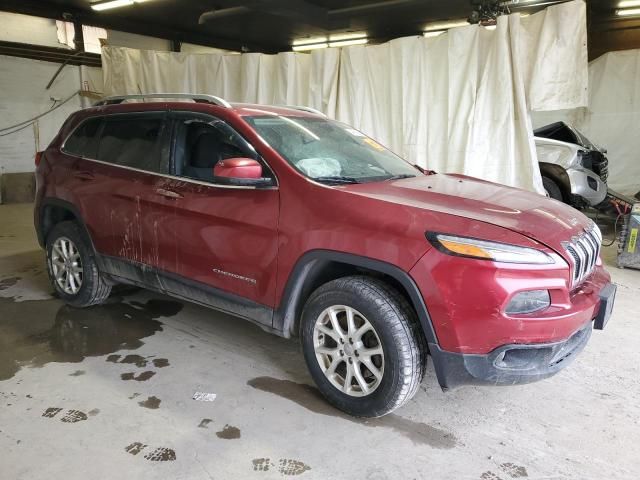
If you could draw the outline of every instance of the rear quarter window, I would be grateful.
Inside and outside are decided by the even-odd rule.
[[[63,152],[82,157],[95,159],[97,156],[99,141],[99,132],[102,121],[102,118],[93,118],[85,121],[76,128],[64,144]]]

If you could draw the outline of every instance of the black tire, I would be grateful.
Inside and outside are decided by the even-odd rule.
[[[393,411],[409,401],[417,391],[425,372],[427,347],[414,310],[408,302],[398,291],[382,280],[364,276],[350,276],[329,282],[312,293],[303,310],[301,324],[301,338],[305,359],[309,370],[320,391],[331,404],[348,414],[358,417],[380,417]],[[356,397],[344,393],[331,383],[320,366],[314,350],[314,330],[317,319],[327,308],[340,305],[348,306],[360,312],[373,327],[378,337],[384,353],[384,369],[377,388],[367,395]]]
[[[65,221],[55,225],[47,236],[46,244],[47,262],[47,269],[50,281],[60,299],[72,306],[82,308],[103,303],[110,295],[112,284],[99,271],[94,252],[90,242],[81,228],[74,221]],[[67,293],[59,286],[54,277],[52,263],[52,252],[54,243],[62,236],[72,241],[79,253],[82,267],[82,282],[77,293],[73,294]]]
[[[561,189],[552,179],[543,176],[542,178],[544,187],[550,198],[563,202],[564,201]]]

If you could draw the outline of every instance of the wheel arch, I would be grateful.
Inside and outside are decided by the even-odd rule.
[[[64,221],[73,221],[78,224],[85,235],[92,249],[95,253],[95,248],[89,231],[78,209],[71,203],[64,200],[53,198],[44,198],[39,207],[38,222],[36,226],[37,238],[41,247],[46,248],[46,240],[47,236],[53,227],[57,224]]]
[[[561,166],[549,163],[540,162],[539,165],[542,176],[551,179],[558,187],[562,194],[564,202],[568,202],[571,198],[571,185],[569,177],[566,170]]]
[[[437,338],[428,311],[418,287],[408,273],[396,266],[386,262],[362,256],[346,253],[327,250],[313,250],[303,255],[296,263],[287,281],[279,306],[274,313],[273,327],[287,338],[297,336],[302,310],[308,298],[315,289],[331,280],[355,274],[366,274],[384,279],[397,289],[404,295],[416,312],[422,330],[428,343],[437,343]]]

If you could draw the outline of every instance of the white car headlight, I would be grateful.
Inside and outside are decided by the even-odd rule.
[[[436,248],[443,252],[448,254],[479,259],[491,260],[497,262],[528,264],[551,264],[555,263],[554,259],[549,255],[542,251],[532,248],[524,247],[501,243],[482,240],[466,237],[442,234],[428,233],[427,237]]]

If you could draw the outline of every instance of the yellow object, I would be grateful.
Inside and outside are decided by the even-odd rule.
[[[370,138],[365,138],[363,141],[372,147],[379,151],[383,151],[386,149],[381,145],[377,143],[377,142]]]
[[[453,241],[440,239],[440,243],[448,250],[452,252],[457,254],[481,258],[486,258],[490,259],[493,258],[489,253],[480,247],[473,245],[466,244]]]
[[[638,234],[638,230],[639,229],[635,228],[631,230],[631,233],[629,241],[628,250],[629,253],[634,253],[636,249],[636,246]]]

